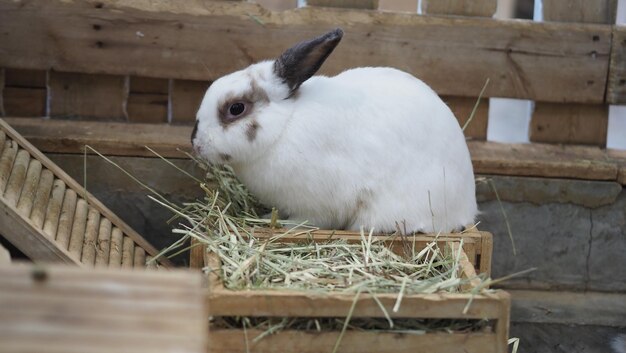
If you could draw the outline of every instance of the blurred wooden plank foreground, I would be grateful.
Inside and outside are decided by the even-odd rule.
[[[202,285],[203,277],[200,273],[171,271],[126,271],[99,269],[87,271],[73,267],[51,266],[41,267],[23,264],[15,265],[0,265],[0,352],[153,352],[206,352],[208,326],[207,313],[204,303],[205,292]]]

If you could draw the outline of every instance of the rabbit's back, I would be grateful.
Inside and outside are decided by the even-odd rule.
[[[463,134],[452,112],[425,83],[406,73],[391,68],[357,68],[333,77],[314,77],[301,86],[298,98],[293,104],[293,120],[285,133],[284,140],[270,156],[275,176],[282,183],[271,190],[253,190],[261,193],[293,217],[308,220],[321,227],[354,229],[374,227],[379,231],[394,231],[397,223],[405,223],[408,231],[447,231],[472,223],[477,212],[473,172],[468,150]]]

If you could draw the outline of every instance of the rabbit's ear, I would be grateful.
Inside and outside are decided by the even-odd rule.
[[[285,51],[274,63],[274,73],[287,84],[292,93],[305,81],[315,74],[340,41],[343,35],[343,31],[338,28],[334,30],[311,40],[298,43],[293,47]]]

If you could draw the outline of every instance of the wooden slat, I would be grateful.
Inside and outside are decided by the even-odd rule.
[[[537,142],[596,145],[602,147],[606,145],[608,121],[608,106],[599,104],[592,105],[578,104],[561,104],[537,102],[532,117],[530,125],[530,141]],[[602,23],[611,24],[615,23],[615,14],[616,0],[573,0],[545,0],[543,4],[543,21],[551,21],[585,23]],[[592,40],[598,40],[595,36]],[[612,13],[612,17],[607,14]]]
[[[3,92],[5,84],[4,82],[5,80],[5,70],[4,68],[0,68],[0,116],[6,116],[4,109],[4,101],[3,96],[4,96]]]
[[[203,297],[202,276],[198,273],[175,271],[162,272],[97,270],[85,271],[76,268],[55,266],[35,268],[29,265],[0,266],[0,340],[3,352],[141,352],[206,352],[208,323]]]
[[[581,293],[558,291],[511,290],[512,306],[512,318],[514,322],[544,323],[580,325],[592,325],[614,327],[622,327],[626,316],[626,293],[611,293],[589,292]]]
[[[54,175],[48,169],[44,169],[41,173],[39,182],[34,199],[32,209],[30,214],[30,218],[36,228],[41,229],[43,228],[48,202],[50,199],[54,181]]]
[[[41,230],[33,225],[30,221],[19,214],[16,208],[4,202],[0,202],[0,209],[2,212],[0,219],[0,229],[2,229],[2,235],[12,244],[29,257],[37,259],[38,262],[52,261],[81,266],[80,261],[72,255],[65,249],[60,247],[54,242],[54,238],[50,238]]]
[[[202,81],[182,80],[174,80],[171,93],[172,105],[172,123],[180,123],[193,124],[196,119],[196,114],[205,93],[210,83]]]
[[[575,22],[613,24],[615,23],[617,6],[617,0],[543,0],[542,5],[544,21]]]
[[[553,177],[569,178],[591,180],[617,180],[618,170],[617,163],[607,160],[606,151],[594,147],[550,145],[534,143],[530,144],[505,144],[489,142],[469,141],[468,144],[472,158],[475,173],[484,174]]]
[[[5,121],[0,119],[0,126],[5,133],[9,137],[30,153],[32,157],[40,161],[42,165],[54,173],[58,180],[67,185],[69,189],[74,190],[82,197],[89,200],[90,205],[98,209],[103,216],[107,218],[126,235],[132,238],[135,243],[145,249],[148,254],[155,255],[159,252],[140,235],[118,217],[96,198],[88,192],[77,182],[49,159],[39,150],[33,146],[30,142],[10,127]],[[159,260],[166,266],[171,266],[171,262],[166,258]],[[44,232],[47,234],[55,235],[51,232]],[[46,218],[46,223],[49,221]],[[44,223],[44,230],[46,228]]]
[[[100,214],[94,207],[90,207],[88,214],[81,256],[81,262],[87,266],[94,266],[96,259],[96,251],[98,244],[98,236],[100,224]]]
[[[191,126],[179,126],[115,123],[48,121],[32,119],[7,118],[6,120],[42,151],[53,153],[82,153],[82,146],[87,143],[103,153],[110,155],[141,156],[154,156],[142,146],[149,146],[167,157],[186,157],[176,149],[190,150]],[[556,177],[593,180],[618,180],[618,164],[607,157],[606,152],[596,147],[578,146],[562,146],[543,144],[507,144],[479,141],[469,141],[468,145],[476,174],[516,175],[523,176]]]
[[[331,7],[340,8],[365,9],[377,9],[378,7],[379,0],[307,0],[307,6]]]
[[[37,190],[40,180],[42,169],[41,163],[37,160],[31,159],[28,168],[23,189],[22,190],[16,207],[19,213],[26,218],[30,217],[36,196]]]
[[[622,185],[626,185],[626,150],[608,150],[607,153],[609,157],[617,164],[618,168],[618,182],[622,184]]]
[[[297,7],[297,0],[256,0],[255,2],[259,4],[265,8],[272,11],[282,11],[295,8]]]
[[[613,32],[611,57],[606,99],[608,103],[615,104],[626,104],[626,26],[615,26]]]
[[[130,76],[130,82],[129,95],[127,104],[128,118],[130,122],[153,123],[166,123],[168,120],[169,81],[170,80]]]
[[[454,15],[467,16],[492,17],[496,10],[497,4],[497,0],[422,0],[422,13],[436,15]]]
[[[496,335],[489,333],[479,333],[425,334],[419,335],[395,333],[380,333],[348,331],[341,339],[338,351],[344,353],[376,352],[381,353],[457,353],[461,352],[470,353],[501,353],[506,352],[499,349],[496,343]],[[247,329],[248,342],[245,342],[243,330],[210,330],[208,353],[236,353],[248,351],[252,352],[275,353],[291,352],[308,353],[331,352],[339,337],[339,332],[320,332],[284,331],[275,335],[269,335],[257,341],[252,342],[254,338],[262,334],[262,330]]]
[[[577,144],[595,145],[602,147],[606,145],[608,122],[608,105],[574,104],[542,103],[537,103],[533,113],[530,125],[530,141],[535,142]]]
[[[472,120],[464,131],[464,135],[473,139],[480,140],[486,140],[487,131],[489,108],[489,99],[482,99],[476,111]],[[477,98],[472,98],[448,96],[449,97],[441,97],[448,105],[456,117],[462,128],[470,117],[477,100]]]
[[[513,97],[556,102],[603,102],[610,50],[611,26],[601,25],[557,23],[537,23],[529,21],[499,21],[487,19],[433,17],[385,12],[311,7],[277,13],[272,13],[255,4],[240,2],[153,2],[128,0],[100,2],[101,7],[88,2],[70,2],[59,0],[35,0],[26,3],[2,0],[0,4],[0,22],[3,28],[10,28],[3,40],[4,55],[0,56],[0,66],[68,71],[200,80],[209,81],[260,60],[275,57],[294,43],[320,34],[335,26],[344,28],[347,35],[323,68],[321,73],[332,74],[354,66],[393,66],[420,77],[443,95],[474,96],[488,76],[492,80],[485,96]],[[94,22],[103,22],[99,30],[92,29]]]
[[[50,116],[64,118],[79,118],[102,120],[126,120],[127,118],[124,108],[126,100],[125,78],[120,76],[93,74],[88,75],[84,74],[57,72],[51,70],[49,79],[50,93]]]
[[[313,317],[346,317],[354,299],[354,295],[328,294],[295,291],[261,290],[248,290],[232,291],[223,289],[210,292],[206,298],[211,316],[232,316]],[[397,299],[397,294],[376,294],[377,298],[386,309],[389,315],[396,318],[437,318],[498,319],[507,309],[500,299],[509,296],[505,292],[499,291],[488,296],[480,295],[474,296],[473,302],[466,314],[462,313],[471,295],[466,294],[451,294],[447,293],[404,296],[401,309],[396,313],[392,309]],[[361,294],[354,309],[353,317],[386,317],[377,303],[370,295]]]
[[[379,10],[399,12],[403,12],[416,13],[417,9],[418,2],[414,0],[379,0]]]
[[[46,71],[42,70],[29,70],[11,69],[7,68],[5,71],[5,85],[3,94],[4,108],[5,114],[14,116],[35,117],[46,116],[47,89],[46,86]]]

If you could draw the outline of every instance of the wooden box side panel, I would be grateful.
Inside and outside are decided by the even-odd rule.
[[[361,332],[351,331],[345,333],[340,342],[339,351],[343,353],[363,353],[367,352],[386,353],[457,353],[461,352],[472,353],[505,353],[499,349],[496,335],[488,333],[444,334],[425,334],[421,335],[409,334]],[[309,353],[332,352],[339,336],[339,332],[328,332],[314,333],[294,331],[286,331],[266,337],[255,343],[251,341],[263,332],[256,330],[247,330],[246,334],[248,338],[247,344],[243,330],[216,330],[210,332],[209,353],[237,353],[247,351],[257,353],[283,353],[288,352]]]

